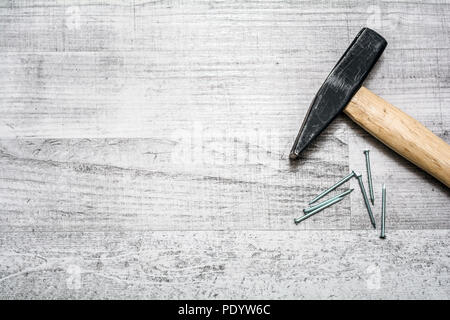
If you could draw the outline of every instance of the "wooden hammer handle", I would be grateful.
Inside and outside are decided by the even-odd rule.
[[[442,182],[448,187],[450,187],[450,147],[447,143],[437,136],[416,120],[376,95],[366,88],[361,87],[344,110],[344,111],[351,119],[383,143]]]

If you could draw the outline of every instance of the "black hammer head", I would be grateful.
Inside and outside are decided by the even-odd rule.
[[[354,94],[358,91],[362,84],[384,50],[387,44],[386,40],[376,32],[368,28],[363,28],[358,34],[344,54],[337,63],[317,93],[311,104],[292,148],[290,155],[290,159],[297,159],[301,153],[315,137],[319,135],[346,106],[350,101]]]

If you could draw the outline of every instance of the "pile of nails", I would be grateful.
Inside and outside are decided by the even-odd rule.
[[[304,215],[293,220],[297,224],[305,220],[328,207],[339,202],[344,199],[345,196],[351,193],[354,189],[349,189],[342,193],[334,197],[314,205],[318,200],[324,197],[332,191],[351,179],[351,178],[356,177],[358,181],[360,188],[368,213],[372,225],[376,230],[376,225],[372,210],[371,205],[368,199],[361,175],[357,175],[353,170],[351,173],[317,196],[309,202],[310,207],[303,210]],[[369,154],[369,150],[364,150],[365,157],[370,199],[373,206],[374,204],[374,195]],[[386,189],[384,183],[382,186],[382,196],[381,219],[381,231],[380,238],[385,239],[385,225],[386,203]]]

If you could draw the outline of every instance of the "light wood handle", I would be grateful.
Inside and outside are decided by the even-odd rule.
[[[442,182],[448,187],[450,187],[450,147],[447,143],[437,136],[416,120],[376,95],[366,88],[361,87],[344,110],[344,111],[351,119],[383,143]]]

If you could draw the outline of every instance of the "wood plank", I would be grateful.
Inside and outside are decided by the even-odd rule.
[[[57,231],[154,230],[293,229],[349,229],[349,199],[330,209],[322,217],[311,219],[300,226],[295,226],[293,222],[310,199],[326,187],[329,180],[336,180],[348,173],[347,144],[341,140],[343,133],[338,124],[330,127],[311,148],[309,157],[295,165],[291,165],[284,150],[279,150],[279,140],[253,140],[244,136],[239,140],[225,136],[221,139],[199,141],[200,145],[183,145],[184,141],[149,139],[4,139],[0,140],[0,222],[0,231],[23,230]],[[283,148],[292,142],[290,138],[282,142]]]
[[[176,141],[151,139],[37,139],[28,140],[8,139],[0,140],[0,178],[2,182],[0,198],[3,205],[0,209],[0,230],[82,231],[117,230],[213,230],[234,229],[244,230],[343,229],[365,229],[370,228],[356,180],[341,189],[351,186],[356,190],[351,196],[351,218],[350,213],[350,198],[298,226],[291,222],[314,196],[344,176],[352,169],[365,174],[363,150],[371,140],[374,182],[376,186],[383,182],[388,183],[388,225],[394,229],[449,228],[449,194],[446,188],[411,166],[368,136],[350,137],[350,145],[341,139],[343,133],[333,125],[310,149],[299,163],[290,164],[282,150],[268,152],[264,145],[243,143],[225,139],[218,147],[215,142],[196,147],[179,145]],[[182,150],[202,150],[199,158]],[[379,208],[379,188],[375,188]],[[379,209],[375,209],[378,222]],[[350,159],[346,156],[350,147]]]
[[[240,52],[215,56],[208,54],[187,55],[176,52],[166,56],[158,52],[148,53],[57,53],[35,54],[0,54],[4,63],[0,65],[0,105],[2,112],[0,123],[0,137],[73,138],[133,137],[146,138],[166,138],[178,130],[188,130],[197,122],[204,126],[231,131],[254,130],[270,131],[295,137],[301,122],[312,99],[343,50],[323,51],[312,56],[307,50],[294,54],[287,52],[274,56],[273,51],[260,55],[250,52]],[[448,113],[444,107],[450,103],[450,86],[443,66],[450,66],[450,55],[438,50],[402,50],[390,55],[387,51],[386,58],[372,74],[366,85],[370,89],[420,121],[438,135],[446,139]],[[439,56],[440,64],[435,63]]]
[[[387,230],[387,240],[380,240],[376,231],[305,231],[197,232],[71,232],[67,233],[39,232],[0,233],[0,295],[1,299],[104,298],[197,299],[205,298],[268,299],[444,299],[450,298],[448,266],[450,262],[447,230],[397,231]]]
[[[426,48],[449,48],[448,37],[448,18],[450,14],[450,5],[444,1],[413,1],[395,2],[373,1],[369,4],[355,0],[349,1],[269,1],[248,2],[244,0],[234,1],[155,1],[136,0],[127,4],[117,0],[110,0],[93,3],[87,0],[79,1],[66,1],[62,0],[44,1],[16,0],[3,2],[0,8],[0,27],[2,31],[0,38],[0,50],[5,51],[21,52],[28,51],[78,51],[153,50],[214,51],[219,52],[241,48],[265,51],[275,48],[316,50],[325,44],[329,50],[336,47],[343,49],[352,36],[363,26],[369,26],[382,31],[394,48],[416,48],[419,42]]]

